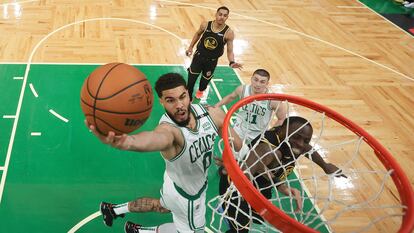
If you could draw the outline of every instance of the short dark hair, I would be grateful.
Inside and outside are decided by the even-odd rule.
[[[187,90],[186,82],[181,74],[175,73],[168,73],[159,77],[155,85],[155,89],[159,98],[160,97],[162,96],[162,91],[172,89],[180,86],[184,86]]]
[[[309,125],[312,129],[312,126],[308,120],[302,117],[298,116],[290,116],[288,117],[284,120],[284,121],[282,125],[282,127],[283,127],[287,128],[286,127],[288,123],[289,120],[289,125],[296,124],[294,123],[301,125]]]
[[[230,11],[229,8],[226,7],[226,6],[222,6],[218,8],[216,12],[218,12],[223,9],[224,11],[225,9],[228,13],[229,15]]]
[[[257,74],[261,76],[269,78],[267,79],[270,80],[270,74],[267,70],[263,69],[258,69],[254,71],[253,75]]]

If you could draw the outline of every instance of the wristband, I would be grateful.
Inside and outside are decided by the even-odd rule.
[[[230,61],[229,65],[231,68],[232,64],[233,64],[237,63],[233,61]]]

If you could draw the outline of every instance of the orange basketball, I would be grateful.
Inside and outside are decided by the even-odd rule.
[[[137,129],[144,124],[150,115],[153,103],[153,94],[151,86],[145,75],[140,71],[132,66],[122,63],[110,63],[99,67],[92,72],[86,79],[83,84],[81,91],[81,107],[88,122],[96,126],[97,131],[104,135],[111,131],[118,135],[125,133],[129,133]]]

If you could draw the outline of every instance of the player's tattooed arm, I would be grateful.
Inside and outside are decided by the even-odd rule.
[[[135,200],[128,203],[128,207],[129,211],[134,212],[151,212],[168,213],[171,211],[163,207],[162,206],[159,199],[152,198],[146,197],[142,197],[144,198],[139,198]]]

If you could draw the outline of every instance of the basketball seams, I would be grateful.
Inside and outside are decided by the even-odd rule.
[[[135,114],[144,113],[152,110],[152,107],[147,108],[142,111],[134,112],[121,112],[111,111],[99,108],[97,108],[95,107],[95,109],[100,111],[103,112],[107,113],[122,114],[128,114],[126,115]],[[91,108],[94,108],[94,106],[93,106],[89,104],[83,99],[81,98],[82,103],[83,103],[87,106]]]
[[[83,85],[80,97],[81,107],[87,119],[87,121],[94,124],[98,132],[105,135],[110,131],[114,131],[116,135],[124,133],[129,133],[139,128],[149,119],[152,108],[153,98],[151,85],[144,73],[134,67],[124,63],[115,62],[107,64],[97,68],[87,77]]]
[[[111,71],[115,69],[118,66],[122,64],[123,63],[115,63],[115,65],[109,69],[105,75],[102,79],[97,89],[95,97],[99,95],[99,92],[103,84],[103,83]],[[96,120],[96,114],[95,116],[97,100],[98,99],[94,98],[93,111],[93,117],[95,126],[98,131],[101,132],[98,127]]]
[[[86,116],[91,116],[99,120],[106,125],[115,130],[121,133],[123,133],[123,131],[119,129],[116,128],[112,125],[106,121],[99,117],[96,117],[95,115],[95,117],[91,114],[87,114],[84,116],[88,117]],[[97,127],[98,132],[102,134],[104,133],[102,132],[101,132]]]
[[[115,93],[107,97],[103,97],[99,98],[95,97],[96,100],[102,100],[109,99],[119,94],[133,86],[136,85],[140,84],[142,82],[146,82],[144,81],[148,82],[148,85],[150,85],[148,80],[144,79],[142,80],[141,80],[131,84]]]

